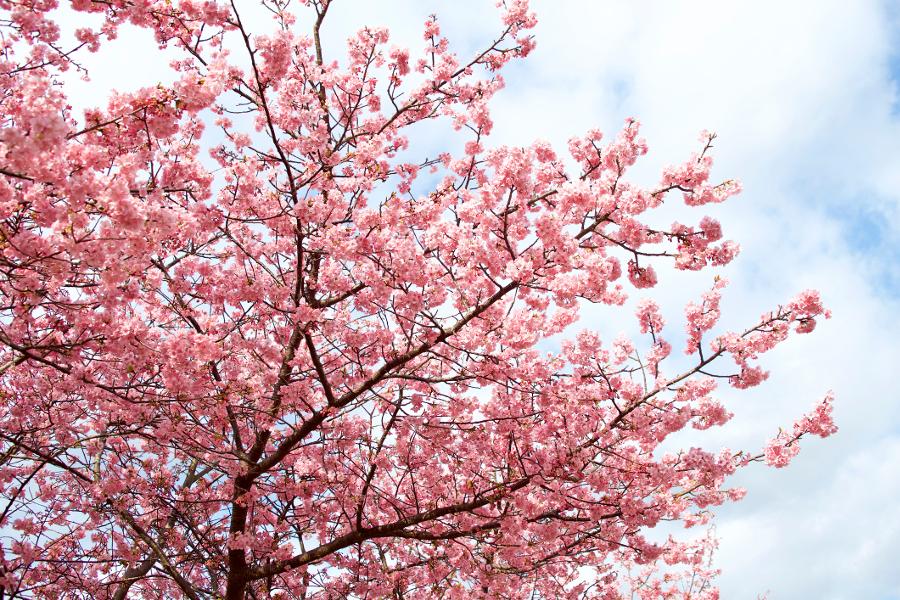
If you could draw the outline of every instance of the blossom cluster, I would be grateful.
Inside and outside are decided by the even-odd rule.
[[[354,598],[619,598],[629,585],[638,597],[715,598],[710,541],[652,543],[647,532],[664,521],[706,524],[714,507],[742,496],[726,482],[737,469],[758,458],[781,467],[796,453],[801,436],[832,434],[831,396],[760,453],[673,447],[673,433],[722,425],[732,414],[716,393],[717,380],[741,389],[764,381],[763,355],[794,334],[809,333],[828,312],[815,292],[807,291],[740,332],[718,332],[724,278],[687,309],[686,367],[676,371],[663,310],[651,297],[637,303],[639,339],[604,340],[594,331],[576,331],[582,307],[594,303],[622,312],[630,294],[651,294],[663,273],[720,267],[735,258],[738,248],[709,216],[667,226],[654,223],[655,210],[679,193],[690,210],[737,194],[738,183],[712,179],[711,134],[703,133],[700,150],[650,188],[635,183],[630,171],[649,148],[633,118],[607,140],[595,129],[557,149],[543,141],[520,147],[492,145],[489,101],[503,86],[501,68],[533,51],[536,19],[525,0],[499,2],[500,35],[470,57],[458,55],[435,15],[423,24],[424,49],[411,50],[384,28],[366,27],[349,38],[344,51],[328,48],[322,31],[334,0],[258,2],[271,27],[251,31],[253,3],[210,0],[72,0],[67,24],[60,21],[55,0],[0,1],[0,490],[0,597]],[[171,82],[111,93],[79,115],[72,110],[61,72],[80,68],[80,52],[103,52],[126,25],[147,30],[174,55]],[[444,129],[458,151],[424,155],[411,134],[427,120]],[[584,566],[597,569],[587,584]]]

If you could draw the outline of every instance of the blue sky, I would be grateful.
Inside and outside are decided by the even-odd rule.
[[[768,590],[771,598],[900,598],[900,580],[894,560],[900,550],[898,397],[893,380],[899,357],[897,342],[900,173],[900,123],[897,108],[898,53],[897,2],[666,2],[537,4],[538,10],[551,11],[533,66],[523,66],[522,80],[517,115],[566,102],[579,108],[543,126],[545,137],[600,122],[609,131],[625,112],[642,118],[651,150],[650,162],[675,162],[689,150],[693,132],[705,127],[719,131],[717,174],[742,178],[746,193],[715,214],[745,250],[726,271],[733,284],[725,300],[726,318],[737,324],[804,287],[818,287],[836,315],[813,335],[780,350],[767,361],[773,372],[771,381],[747,394],[724,394],[737,417],[727,428],[690,444],[748,447],[788,423],[827,387],[836,390],[839,434],[824,442],[812,440],[791,467],[784,470],[752,469],[734,480],[751,490],[745,501],[721,510],[718,523],[723,598],[751,598]],[[664,281],[665,306],[672,315],[703,286],[702,277]],[[586,325],[605,326],[604,314],[586,315]]]
[[[540,22],[534,56],[507,71],[508,87],[494,101],[495,131],[489,143],[524,144],[543,137],[562,149],[569,137],[598,126],[612,137],[627,115],[641,119],[651,151],[635,173],[652,183],[663,165],[680,162],[694,150],[701,129],[718,131],[716,177],[741,179],[746,192],[726,205],[709,209],[744,250],[735,263],[720,271],[733,282],[723,301],[724,326],[737,329],[805,287],[819,288],[836,315],[813,333],[777,350],[764,362],[773,372],[769,382],[745,393],[722,392],[735,417],[732,424],[684,443],[714,447],[755,448],[814,404],[828,388],[837,392],[836,415],[841,431],[830,440],[811,439],[789,469],[752,468],[735,479],[751,491],[744,501],[721,510],[718,522],[723,598],[752,598],[768,589],[770,600],[900,598],[900,427],[900,399],[895,380],[900,354],[900,83],[900,0],[533,0]],[[423,16],[436,11],[457,48],[474,48],[493,36],[497,23],[492,0],[407,0],[375,1],[337,0],[335,18],[324,32],[332,45],[361,24],[389,25],[399,43],[416,46]],[[146,62],[154,55],[150,38],[123,35],[110,62],[93,64],[93,83],[72,82],[76,99],[89,104],[114,84],[126,89],[146,83],[146,76],[166,80],[165,67]],[[713,273],[666,275],[660,289],[663,308],[677,325],[684,304],[709,286]],[[586,311],[580,325],[614,334],[622,325],[607,311]]]

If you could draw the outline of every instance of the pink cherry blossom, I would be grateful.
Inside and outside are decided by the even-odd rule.
[[[663,522],[709,524],[714,507],[744,495],[726,483],[735,470],[757,460],[782,467],[798,452],[801,436],[834,434],[831,395],[758,452],[677,447],[671,436],[686,429],[706,430],[732,418],[716,381],[743,388],[764,382],[763,355],[794,334],[809,333],[828,313],[816,292],[807,291],[739,331],[718,331],[723,278],[687,309],[687,356],[676,361],[659,297],[640,300],[636,314],[641,335],[604,340],[579,320],[585,305],[602,304],[631,324],[629,294],[734,260],[739,246],[724,237],[721,224],[691,207],[728,200],[741,186],[713,178],[712,134],[704,132],[698,152],[681,165],[665,169],[657,187],[640,186],[629,171],[649,149],[634,118],[611,137],[592,129],[560,150],[541,140],[521,148],[492,144],[490,99],[503,88],[502,67],[534,50],[536,17],[525,0],[498,2],[500,32],[471,55],[457,54],[435,15],[424,23],[422,41],[397,39],[385,28],[365,27],[340,47],[328,47],[322,32],[333,0],[264,3],[271,27],[251,31],[246,3],[213,0],[73,1],[64,21],[55,0],[0,1],[0,296],[0,596],[38,598],[591,598],[716,598],[713,537],[652,542],[648,531]],[[170,80],[96,97],[90,110],[75,112],[61,73],[75,69],[84,52],[106,53],[125,26],[146,29],[174,58]],[[426,120],[446,131],[448,151],[426,155],[413,135]],[[683,196],[683,223],[659,224],[657,211],[674,193]]]
[[[811,411],[795,422],[791,432],[782,431],[766,444],[764,451],[765,462],[771,466],[784,467],[788,465],[791,459],[799,453],[799,440],[805,435],[809,434],[824,438],[836,433],[838,429],[832,420],[833,402],[834,397],[832,392],[828,392],[821,402]]]

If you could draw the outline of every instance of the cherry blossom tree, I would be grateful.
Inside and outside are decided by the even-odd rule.
[[[392,44],[387,30],[367,27],[327,53],[320,34],[333,0],[231,0],[70,0],[0,0],[0,490],[0,598],[617,598],[630,591],[642,598],[715,598],[710,539],[654,541],[648,534],[660,521],[705,524],[711,508],[743,493],[725,486],[729,474],[754,461],[786,466],[803,436],[834,433],[830,395],[759,451],[661,450],[672,433],[721,425],[732,415],[713,395],[718,383],[746,389],[767,378],[757,359],[793,333],[808,333],[827,312],[814,291],[806,291],[734,333],[717,327],[724,278],[686,311],[688,369],[674,368],[663,315],[649,295],[659,269],[694,270],[725,265],[738,253],[714,219],[683,214],[697,224],[654,225],[653,209],[674,198],[691,207],[722,202],[740,190],[735,180],[711,180],[713,134],[703,133],[698,151],[647,188],[628,180],[627,170],[648,150],[633,119],[608,142],[595,129],[570,141],[564,154],[540,141],[526,147],[490,146],[489,100],[503,85],[500,69],[532,50],[535,19],[525,0],[500,2],[498,35],[472,56],[457,56],[434,17],[426,20],[422,51]],[[80,56],[103,49],[125,27],[148,28],[173,62],[175,83],[112,93],[81,114],[71,108],[62,73],[81,71]],[[634,294],[641,339],[603,341],[579,321],[579,308],[591,302],[620,307]],[[410,141],[426,120],[446,127],[449,151],[426,157]],[[250,31],[249,12],[266,13],[270,28]]]

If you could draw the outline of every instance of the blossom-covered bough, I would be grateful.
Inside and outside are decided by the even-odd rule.
[[[565,159],[547,144],[489,148],[489,99],[501,86],[500,67],[532,50],[535,19],[524,0],[501,2],[499,36],[470,59],[455,56],[434,18],[426,21],[421,55],[393,45],[384,29],[362,29],[343,51],[324,52],[320,35],[331,2],[183,0],[72,0],[62,21],[56,0],[0,0],[0,507],[0,598],[616,598],[629,587],[642,597],[717,597],[706,558],[713,541],[652,543],[644,535],[660,521],[703,522],[708,509],[742,493],[724,486],[728,474],[756,459],[782,467],[796,452],[800,436],[832,434],[830,396],[760,452],[657,451],[672,432],[723,424],[731,415],[712,395],[719,379],[742,389],[766,378],[755,359],[794,332],[807,333],[825,312],[815,292],[805,292],[743,331],[714,334],[724,279],[687,311],[689,369],[668,367],[663,317],[652,299],[638,304],[642,340],[604,343],[592,332],[574,333],[580,304],[622,305],[627,287],[652,288],[658,267],[696,270],[728,263],[738,251],[711,218],[662,228],[647,223],[646,213],[675,194],[692,206],[723,201],[739,189],[734,181],[710,181],[712,135],[704,134],[700,151],[648,190],[627,181],[626,170],[647,150],[634,120],[606,144],[596,130],[571,141]],[[76,115],[60,77],[86,52],[101,52],[124,24],[147,28],[177,57],[175,83],[114,93],[98,108]],[[408,135],[424,120],[442,120],[464,149],[427,158],[409,147]],[[566,331],[559,352],[537,351],[539,341]],[[250,11],[274,18],[266,32],[249,30]],[[88,14],[90,25],[68,33],[60,27]]]

